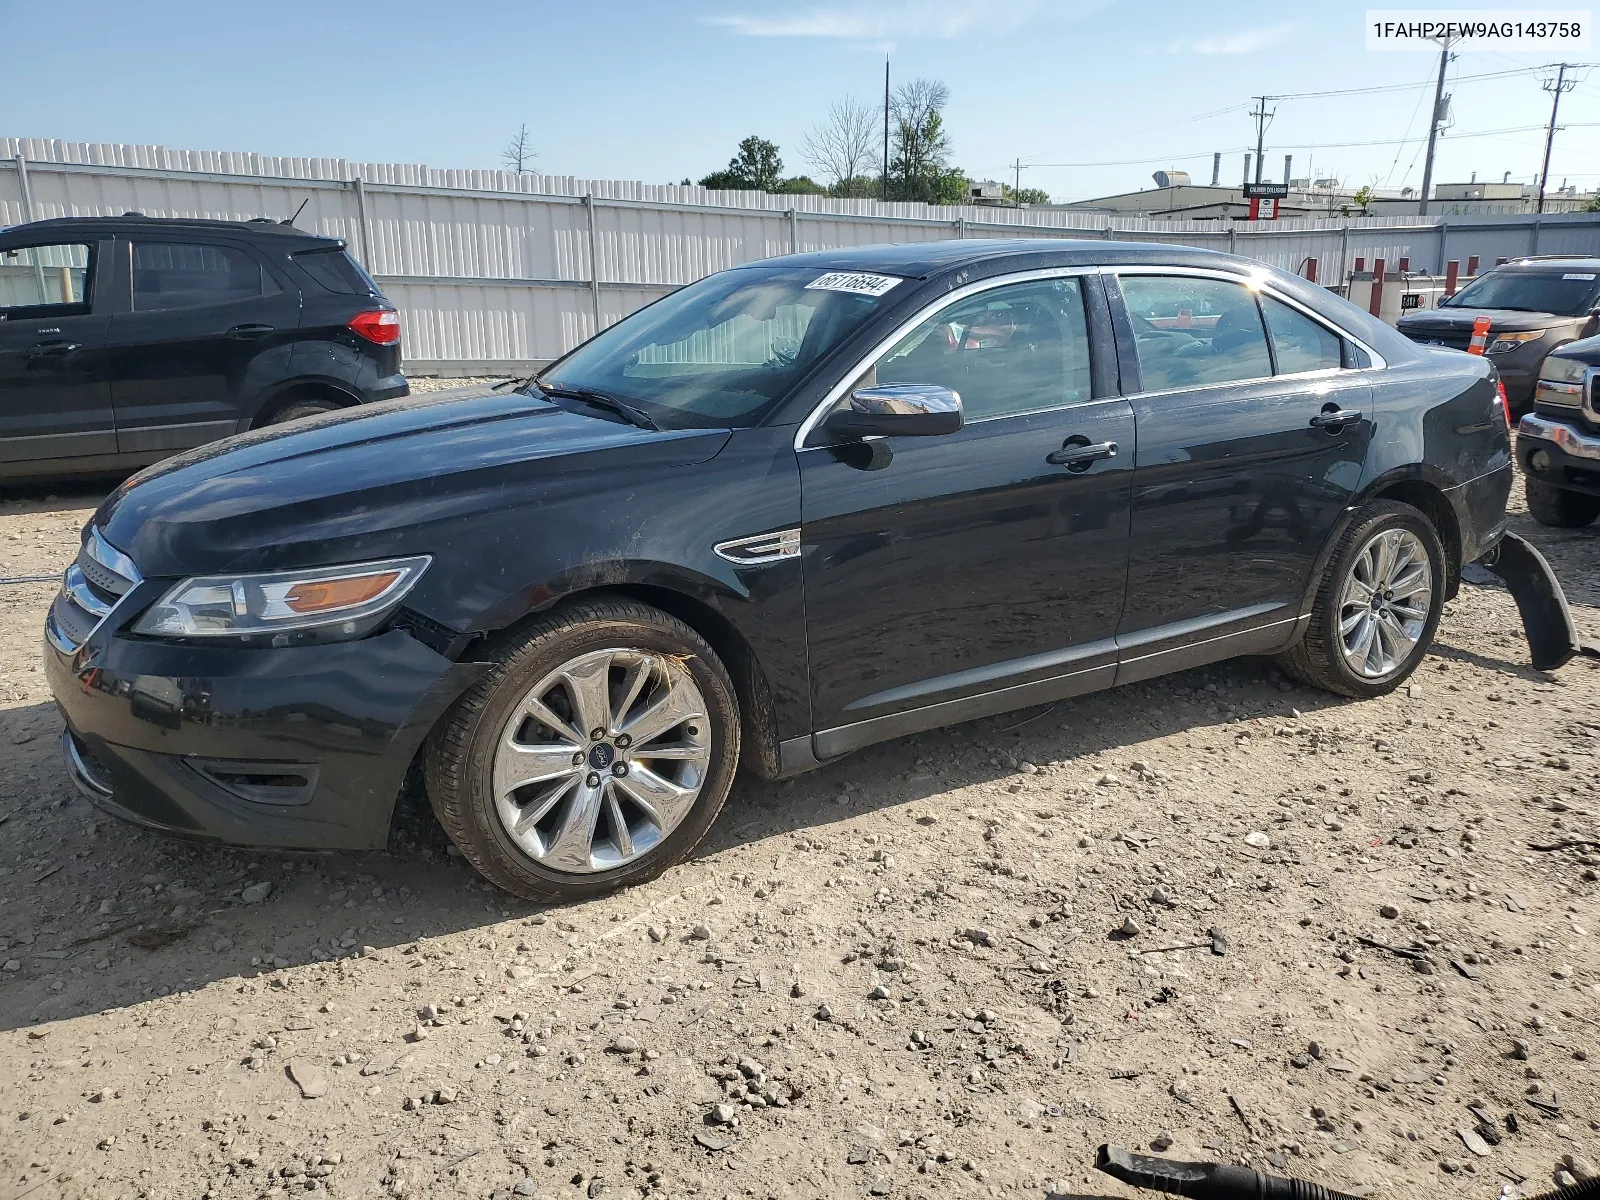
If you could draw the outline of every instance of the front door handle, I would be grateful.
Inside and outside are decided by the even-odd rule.
[[[227,332],[227,336],[233,338],[254,338],[264,336],[275,331],[275,327],[265,324],[241,324],[230,328]]]
[[[1116,442],[1091,443],[1081,435],[1075,435],[1064,443],[1062,449],[1047,455],[1046,461],[1051,465],[1064,466],[1075,472],[1085,471],[1096,461],[1114,457],[1119,450]]]
[[[37,359],[49,357],[60,357],[74,352],[81,348],[78,344],[62,341],[55,342],[43,342],[33,345],[26,353],[26,357],[30,359]]]
[[[1344,409],[1330,403],[1324,407],[1323,411],[1309,421],[1312,427],[1336,430],[1340,427],[1360,421],[1363,415],[1361,411]]]

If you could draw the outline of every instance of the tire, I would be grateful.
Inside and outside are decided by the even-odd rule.
[[[1577,528],[1586,526],[1600,516],[1600,497],[1575,492],[1538,480],[1527,478],[1525,482],[1525,492],[1528,509],[1535,520],[1546,527]]]
[[[1277,660],[1284,671],[1305,684],[1354,698],[1372,698],[1390,693],[1416,669],[1431,644],[1442,612],[1447,575],[1444,547],[1436,529],[1422,512],[1404,503],[1382,500],[1364,506],[1341,536],[1324,570],[1304,637]],[[1401,563],[1427,561],[1427,605],[1400,594],[1371,604],[1351,602],[1365,585],[1362,579],[1382,576],[1373,571],[1379,539],[1389,535],[1388,545],[1405,549],[1395,557]],[[1358,650],[1371,627],[1361,670],[1352,663],[1340,620],[1355,621],[1348,634]],[[1407,586],[1416,583],[1408,565],[1401,565],[1387,581]],[[1354,575],[1358,585],[1353,595],[1346,592]],[[1364,624],[1360,619],[1361,609],[1369,609]]]
[[[481,874],[507,891],[531,901],[567,903],[646,881],[684,859],[714,822],[733,783],[740,750],[740,710],[730,675],[710,646],[686,624],[647,605],[618,598],[583,602],[532,621],[494,648],[494,666],[450,710],[430,738],[423,758],[431,807],[451,841]],[[658,712],[681,718],[633,744],[625,729],[647,730],[661,722],[640,720]],[[585,723],[578,684],[605,679],[604,701],[591,691]],[[595,812],[585,834],[579,813]],[[604,719],[606,728],[576,728]],[[511,784],[532,770],[528,783]],[[630,693],[636,673],[644,681]]]
[[[292,402],[270,414],[260,425],[265,426],[277,425],[297,420],[340,410],[345,406],[331,400],[306,400]]]

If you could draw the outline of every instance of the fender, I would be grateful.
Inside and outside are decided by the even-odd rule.
[[[1314,563],[1297,614],[1302,620],[1309,617],[1326,568],[1338,543],[1350,526],[1357,511],[1382,493],[1398,484],[1420,482],[1436,490],[1445,503],[1449,503],[1450,489],[1460,486],[1439,469],[1427,463],[1412,463],[1393,468],[1363,484],[1335,522]],[[1451,538],[1455,537],[1459,551],[1459,531],[1440,531],[1449,551]],[[1460,563],[1448,564],[1452,581],[1458,576]],[[1454,519],[1459,523],[1462,515],[1454,512]]]

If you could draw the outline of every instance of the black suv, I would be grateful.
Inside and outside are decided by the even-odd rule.
[[[338,239],[316,236],[275,221],[236,222],[148,218],[133,213],[119,218],[63,218],[0,230],[0,480],[124,470],[146,464],[238,431],[409,392],[401,371],[399,316]]]
[[[416,397],[237,436],[168,460],[125,482],[97,511],[46,621],[46,672],[67,724],[63,749],[76,782],[103,808],[149,827],[237,842],[304,848],[382,846],[402,779],[420,762],[438,819],[469,861],[500,886],[527,897],[569,899],[647,878],[689,853],[727,797],[737,763],[765,778],[795,773],[878,741],[1245,654],[1274,654],[1297,679],[1353,697],[1381,696],[1421,662],[1466,561],[1543,563],[1505,530],[1512,446],[1492,368],[1481,357],[1422,348],[1314,283],[1202,249],[1094,240],[941,242],[853,248],[769,260],[712,275],[628,316],[513,390]],[[1550,666],[1570,658],[1576,639],[1552,581],[1539,608],[1561,618]]]
[[[1419,343],[1465,350],[1470,346],[1475,319],[1488,316],[1491,322],[1485,353],[1496,366],[1514,415],[1530,408],[1541,363],[1552,350],[1567,343],[1600,332],[1600,256],[1573,256],[1526,257],[1493,267],[1434,309],[1402,315],[1396,325],[1402,334]]]

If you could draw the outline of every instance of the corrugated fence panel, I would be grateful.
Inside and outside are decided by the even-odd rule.
[[[344,239],[402,311],[407,364],[429,370],[504,368],[554,357],[596,332],[591,243],[598,259],[600,324],[608,325],[672,289],[721,269],[786,253],[879,243],[1019,236],[1132,240],[1192,245],[1231,251],[1295,273],[1315,257],[1322,282],[1341,283],[1356,261],[1383,258],[1391,273],[1405,257],[1414,271],[1443,271],[1444,259],[1493,261],[1533,253],[1600,253],[1600,214],[1289,219],[1259,223],[1160,219],[1060,210],[954,207],[757,193],[496,171],[434,169],[422,164],[365,164],[336,160],[0,137],[0,226],[54,217],[139,211],[152,216],[283,219],[301,208],[298,227]],[[23,198],[23,167],[33,205]]]

